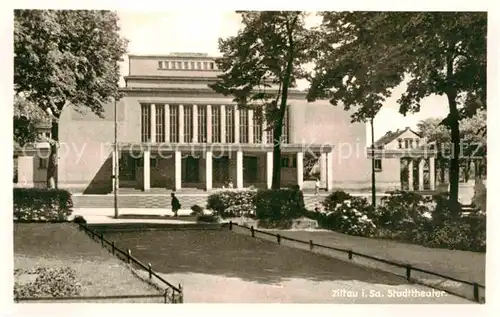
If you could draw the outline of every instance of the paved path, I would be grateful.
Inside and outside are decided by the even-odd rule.
[[[178,218],[165,217],[165,219],[114,219],[114,208],[74,208],[73,211],[72,218],[79,215],[84,217],[89,224],[94,223],[132,223],[136,222],[147,223],[176,223],[180,224],[189,223],[194,223],[194,221],[189,221]],[[159,216],[173,216],[173,212],[169,209],[151,208],[146,209],[138,208],[126,208],[122,209],[119,209],[119,215]],[[188,209],[181,209],[178,213],[178,215],[189,215],[192,211]]]

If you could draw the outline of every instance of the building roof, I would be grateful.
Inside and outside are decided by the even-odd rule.
[[[408,127],[404,128],[406,129],[399,130],[399,129],[393,132],[389,131],[383,136],[376,141],[375,144],[376,147],[383,146],[393,141],[406,132],[409,131],[413,133],[419,137],[421,137],[421,135],[417,133]]]

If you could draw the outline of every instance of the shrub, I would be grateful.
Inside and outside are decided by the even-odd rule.
[[[452,221],[456,221],[460,219],[461,215],[461,205],[459,204],[457,208],[453,208],[453,203],[449,199],[449,193],[441,193],[433,196],[433,201],[435,202],[435,206],[432,212],[432,222],[434,227],[442,226],[445,222]]]
[[[255,206],[255,201],[256,191],[250,190],[226,190],[228,191],[223,191],[212,194],[208,197],[207,204],[207,208],[212,210],[219,215],[224,217],[227,216],[237,216],[233,213],[237,211],[237,210],[228,210],[231,206]],[[250,208],[249,211],[254,209],[255,208]],[[245,211],[243,210],[238,210],[239,211]]]
[[[486,216],[480,217],[465,217],[458,220],[447,220],[433,231],[427,238],[424,245],[431,247],[453,249],[469,251],[482,252],[486,252]]]
[[[337,205],[335,209],[327,213],[318,219],[318,224],[323,227],[332,230],[342,233],[351,235],[368,237],[374,234],[376,227],[372,220],[368,215],[367,212],[371,207],[364,197],[353,197],[353,198]]]
[[[349,194],[343,191],[335,191],[326,197],[322,203],[323,206],[326,211],[332,211],[336,209],[338,205],[343,203],[344,201],[352,199],[354,197]]]
[[[227,215],[237,217],[244,216],[252,218],[255,218],[255,209],[256,209],[254,204],[246,204],[242,205],[234,205],[227,208],[224,214]]]
[[[293,221],[290,219],[282,219],[278,220],[266,219],[260,219],[258,222],[258,227],[268,229],[275,229],[282,230],[289,229],[292,227]]]
[[[203,215],[199,215],[196,217],[196,221],[200,223],[217,223],[219,222],[219,218],[215,215],[205,215],[201,214]]]
[[[67,221],[72,212],[73,203],[70,192],[66,190],[54,189],[24,188],[15,188],[13,193],[14,199],[14,218],[18,221]]]
[[[76,274],[74,270],[68,267],[63,267],[61,268],[36,268],[28,270],[15,270],[14,275],[18,280],[24,274],[36,274],[37,276],[34,282],[23,284],[16,281],[14,287],[14,297],[68,297],[81,295],[81,287],[76,278]]]
[[[255,203],[256,215],[258,219],[274,220],[291,219],[299,218],[304,213],[305,207],[303,194],[300,190],[292,189],[282,189],[278,190],[259,190],[255,198]]]
[[[75,218],[73,220],[74,223],[81,224],[86,224],[87,222],[83,216],[77,215],[79,216],[75,216]]]
[[[394,231],[398,231],[405,232],[409,230],[413,230],[418,227],[425,226],[428,222],[427,218],[431,216],[432,206],[432,200],[416,193],[401,191],[396,191],[387,196],[382,198],[381,203],[374,212],[373,218],[377,226]]]
[[[204,209],[198,205],[193,205],[191,208],[192,212],[191,213],[192,216],[203,215],[203,213]]]

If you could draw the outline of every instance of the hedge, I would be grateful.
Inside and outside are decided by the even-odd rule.
[[[282,220],[295,219],[301,217],[305,211],[304,199],[302,191],[294,189],[284,189],[274,190],[259,190],[256,195],[255,200],[256,215],[258,219],[263,219],[272,221],[275,220]]]
[[[212,194],[208,197],[207,204],[207,209],[213,210],[217,214],[224,217],[228,216],[231,217],[245,215],[254,213],[255,207],[255,203],[256,191],[248,190],[228,190],[226,191],[222,191]]]
[[[66,190],[56,189],[26,188],[16,188],[13,190],[14,204],[13,213],[15,221],[21,221],[34,222],[41,221],[45,222],[66,221],[72,213],[73,204],[70,192]]]

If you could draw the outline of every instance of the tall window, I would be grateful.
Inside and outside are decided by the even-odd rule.
[[[200,105],[202,106],[198,106],[198,142],[202,143],[206,143],[207,141],[207,113],[206,111],[207,109],[205,105]]]
[[[284,143],[288,143],[288,129],[289,125],[288,118],[288,108],[285,112],[283,120],[282,131],[282,142]]]
[[[253,142],[256,143],[261,143],[262,139],[262,124],[255,114],[253,117]]]
[[[248,135],[248,127],[249,123],[248,118],[248,110],[246,109],[240,109],[239,114],[240,125],[239,127],[240,139],[240,143],[247,143],[249,142]]]
[[[165,142],[165,131],[164,112],[165,106],[163,105],[158,105],[157,103],[156,108],[156,114],[155,112],[156,120],[156,142]]]
[[[234,117],[234,107],[232,106],[226,106],[226,143],[234,143],[235,141],[235,133],[234,128],[235,130]]]
[[[150,109],[150,105],[148,104],[142,104],[141,107],[141,142],[150,142],[151,140],[151,124]]]
[[[179,141],[179,136],[178,132],[179,124],[179,116],[178,109],[179,109],[178,105],[170,105],[169,112],[169,117],[170,129],[169,133],[170,137],[170,142],[173,143],[178,143]]]
[[[193,109],[192,105],[185,105],[184,108],[184,142],[189,143],[191,143],[193,138]]]
[[[212,142],[215,143],[220,143],[221,141],[221,111],[220,106],[212,106]]]
[[[274,144],[274,128],[270,127],[273,123],[272,122],[268,122],[267,125],[268,129],[266,130],[267,132],[267,140],[266,140],[268,144]]]
[[[288,143],[288,117],[288,110],[286,110],[283,118],[281,139],[282,143]],[[269,143],[273,143],[274,138],[273,134],[274,132],[274,128],[270,128],[267,132],[267,142]],[[272,122],[268,124],[273,124]]]

